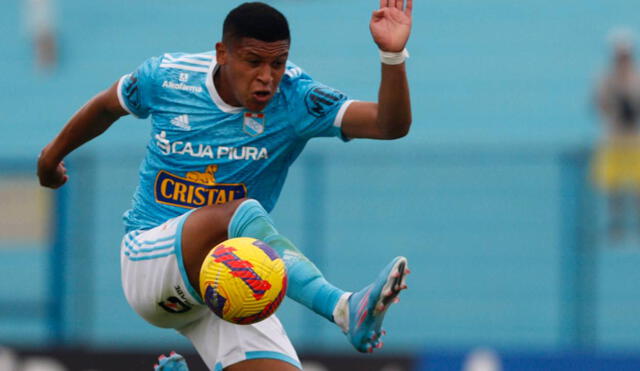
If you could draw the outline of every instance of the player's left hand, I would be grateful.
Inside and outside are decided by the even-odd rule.
[[[404,49],[410,34],[412,19],[412,0],[380,0],[380,9],[373,12],[370,24],[370,30],[373,37],[374,41],[382,51],[393,52],[400,52]]]

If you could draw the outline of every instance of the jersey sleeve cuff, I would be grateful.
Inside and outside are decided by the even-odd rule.
[[[122,94],[122,86],[124,82],[124,80],[130,76],[130,74],[126,74],[121,77],[118,82],[117,89],[117,94],[118,100],[122,108],[130,114],[136,117],[138,117],[138,115],[137,115],[130,110],[126,104],[126,103]]]
[[[346,100],[342,105],[338,111],[338,112],[334,120],[333,126],[338,128],[340,131],[340,136],[343,141],[348,141],[352,138],[348,138],[341,130],[343,117],[347,109],[351,103],[355,102],[355,100]]]

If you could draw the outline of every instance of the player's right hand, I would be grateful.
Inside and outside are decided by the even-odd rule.
[[[65,184],[69,177],[66,174],[67,171],[64,165],[64,161],[59,162],[56,164],[51,164],[42,156],[38,159],[38,163],[37,174],[39,179],[40,185],[46,187],[56,189],[60,187]]]
[[[409,37],[412,21],[412,14],[413,0],[406,0],[406,5],[404,0],[380,0],[380,9],[373,12],[370,24],[370,31],[373,37],[374,41],[378,46],[380,50],[390,52],[400,52],[404,49]]]

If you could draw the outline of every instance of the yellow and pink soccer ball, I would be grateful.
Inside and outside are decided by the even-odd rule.
[[[241,237],[227,240],[214,247],[208,254],[202,265],[200,273],[200,292],[207,306],[217,315],[224,320],[237,324],[252,324],[265,319],[275,312],[285,296],[287,287],[287,274],[284,262],[275,250],[262,241],[253,238]]]

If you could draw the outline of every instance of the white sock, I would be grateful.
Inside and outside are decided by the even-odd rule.
[[[340,298],[333,311],[333,318],[334,322],[341,328],[344,333],[347,333],[349,329],[349,309],[348,300],[352,293],[350,292],[345,292]]]

